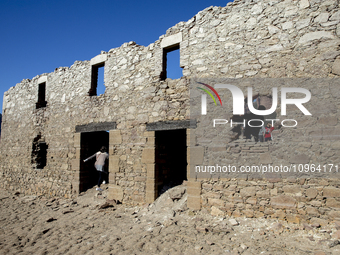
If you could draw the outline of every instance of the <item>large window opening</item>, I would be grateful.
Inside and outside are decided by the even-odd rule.
[[[97,131],[95,132],[87,132],[81,133],[81,156],[79,192],[82,192],[93,187],[97,184],[99,176],[97,171],[94,166],[96,159],[94,158],[84,163],[83,160],[91,156],[100,150],[101,146],[105,146],[108,150],[109,146],[109,132],[105,131]],[[107,159],[104,169],[105,175],[104,173],[103,178],[107,184],[109,180],[108,165],[108,161]]]
[[[180,51],[179,44],[176,45],[169,48],[164,48],[163,51],[163,65],[162,69],[161,80],[165,80],[166,78],[177,79],[182,77],[183,75],[182,69],[180,66]]]
[[[40,134],[34,138],[32,146],[31,161],[32,165],[37,169],[42,169],[46,166],[47,162],[47,152],[48,146]]]
[[[163,193],[170,188],[182,184],[184,180],[187,180],[187,157],[186,134],[186,129],[181,129],[179,130],[173,130],[155,131],[155,176],[157,197]]]
[[[38,86],[38,102],[36,104],[36,109],[44,107],[46,107],[47,103],[45,98],[46,96],[46,82],[42,83],[41,82]]]
[[[89,92],[90,97],[91,96],[95,96],[100,95],[105,93],[104,76],[104,67],[105,63],[100,63],[102,64],[92,65],[91,76],[91,88]]]

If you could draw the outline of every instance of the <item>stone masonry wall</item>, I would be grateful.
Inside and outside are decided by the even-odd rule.
[[[340,13],[338,1],[301,0],[271,1],[236,0],[225,7],[208,7],[186,22],[181,22],[170,28],[155,42],[147,46],[141,46],[133,42],[125,43],[120,47],[103,52],[89,61],[77,61],[69,68],[61,67],[52,72],[24,80],[8,90],[4,95],[3,116],[0,155],[0,186],[27,194],[74,196],[79,192],[80,135],[75,126],[93,123],[116,122],[116,130],[110,130],[110,179],[112,196],[124,202],[145,203],[154,200],[153,193],[148,195],[154,184],[153,173],[154,159],[150,153],[154,147],[154,135],[146,130],[146,124],[164,121],[190,120],[189,93],[190,81],[212,78],[233,79],[240,83],[249,78],[335,78],[340,76]],[[291,220],[317,218],[322,219],[339,218],[338,193],[340,186],[338,180],[303,178],[270,180],[266,179],[256,180],[246,177],[235,179],[208,178],[198,179],[188,174],[188,206],[195,209],[206,208],[214,214],[245,215],[249,217],[263,215]],[[314,84],[310,89],[321,103],[317,108],[312,104],[307,105],[314,117],[298,124],[302,128],[291,133],[281,130],[277,131],[278,140],[262,148],[250,157],[253,162],[268,161],[279,158],[283,162],[290,162],[292,157],[286,154],[296,150],[298,156],[303,154],[309,157],[297,157],[296,162],[309,162],[316,157],[323,163],[329,161],[340,163],[338,133],[339,90],[335,87],[321,88]],[[239,164],[257,148],[257,144],[240,145],[243,141],[233,141],[231,130],[225,131],[225,137],[219,141],[221,145],[213,151],[204,150],[205,141],[197,141],[195,131],[187,130],[189,152],[197,152],[200,156],[194,157],[188,152],[188,164],[203,164],[204,160],[221,157]],[[183,78],[176,80],[161,80],[163,55],[163,49],[180,44],[180,64],[183,69]],[[88,96],[91,85],[91,66],[105,62],[104,72],[105,94],[98,96]],[[47,145],[47,165],[42,169],[37,169],[31,162],[33,140],[39,136]],[[35,109],[38,98],[38,84],[46,82],[46,107]],[[270,87],[257,86],[257,93],[271,94]],[[287,137],[296,139],[293,144]],[[325,127],[330,138],[325,137]]]

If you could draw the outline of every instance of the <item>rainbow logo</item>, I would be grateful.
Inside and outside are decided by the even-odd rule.
[[[207,84],[200,82],[196,82],[198,83],[205,86],[211,90],[212,90],[219,100],[219,101],[222,107],[222,102],[220,97],[216,90],[211,86]],[[206,92],[213,100],[215,104],[216,105],[217,105],[216,101],[214,97],[211,92],[206,89],[199,87],[197,87],[197,88]]]

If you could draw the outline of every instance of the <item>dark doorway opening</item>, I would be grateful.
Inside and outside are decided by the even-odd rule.
[[[38,92],[38,102],[36,104],[36,109],[43,108],[41,107],[46,107],[47,103],[46,98],[45,100],[46,94],[46,84],[45,82],[40,84],[39,83]]]
[[[186,129],[180,129],[178,130],[173,130],[155,131],[155,176],[157,197],[163,193],[170,188],[182,184],[184,180],[187,180],[187,156],[186,133]]]
[[[84,163],[83,160],[91,156],[100,150],[101,146],[105,146],[108,150],[109,146],[109,132],[105,131],[97,131],[95,132],[89,132],[81,133],[81,154],[80,173],[80,177],[79,192],[85,191],[97,185],[98,179],[98,173],[94,166],[96,159],[94,158]],[[104,170],[107,174],[104,174],[104,181],[108,182],[108,159],[104,167]]]
[[[48,146],[40,134],[34,138],[32,146],[31,161],[31,162],[35,167],[37,169],[44,169],[47,163],[47,152]]]

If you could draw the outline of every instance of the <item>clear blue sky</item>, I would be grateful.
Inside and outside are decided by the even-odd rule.
[[[69,67],[77,60],[88,60],[99,54],[101,50],[106,51],[120,46],[125,42],[134,41],[138,44],[146,46],[158,39],[160,35],[165,34],[167,29],[181,21],[186,21],[193,17],[196,13],[210,6],[226,6],[230,0],[205,0],[185,1],[181,0],[163,1],[152,1],[146,0],[140,1],[92,0],[47,0],[43,1],[33,0],[0,0],[0,87],[1,113],[4,92],[24,79],[31,79],[37,75],[53,72],[55,68],[63,66]]]

